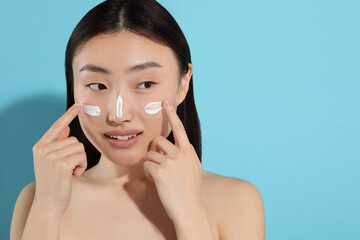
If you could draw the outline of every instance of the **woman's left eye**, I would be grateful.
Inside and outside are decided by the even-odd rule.
[[[144,85],[144,87],[139,87],[145,89],[147,88],[150,88],[151,86],[152,85],[156,83],[151,81],[145,81],[147,82],[143,82],[137,85],[139,86]]]
[[[104,84],[98,83],[91,83],[93,84],[88,84],[87,86],[92,89],[97,91],[106,89],[106,86]]]

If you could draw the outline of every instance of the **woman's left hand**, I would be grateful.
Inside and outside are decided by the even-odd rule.
[[[172,130],[175,142],[175,145],[162,136],[158,136],[153,140],[151,148],[157,151],[148,151],[147,156],[147,161],[144,162],[144,172],[149,179],[155,183],[159,197],[169,217],[173,222],[184,219],[192,214],[196,214],[196,211],[202,211],[204,210],[200,197],[200,192],[202,172],[202,166],[200,161],[193,146],[189,141],[185,129],[174,108],[171,104],[166,104],[166,100],[162,102]]]

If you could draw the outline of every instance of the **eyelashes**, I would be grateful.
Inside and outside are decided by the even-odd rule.
[[[104,90],[108,88],[103,84],[99,83],[92,83],[85,86],[88,87],[93,90],[96,91]],[[151,88],[151,86],[156,84],[155,82],[151,81],[146,81],[141,83],[140,83],[136,86],[144,85],[145,87],[139,87],[139,89],[147,89]],[[146,87],[147,85],[149,87]]]
[[[150,81],[146,81],[141,83],[138,85],[145,84],[147,83],[148,84],[150,84],[150,85],[149,89],[153,84],[154,86],[155,82]],[[147,88],[146,87],[146,89],[147,89]]]
[[[99,91],[102,90],[107,89],[105,85],[104,84],[96,83],[91,83],[93,84],[89,84],[86,86],[93,90]]]

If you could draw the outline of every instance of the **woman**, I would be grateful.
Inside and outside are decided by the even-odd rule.
[[[202,170],[201,163],[201,138],[199,122],[193,96],[192,67],[189,47],[184,35],[174,19],[160,4],[153,0],[112,0],[103,2],[88,12],[75,28],[69,40],[66,51],[67,105],[68,111],[60,117],[33,147],[36,184],[32,183],[26,186],[19,195],[14,211],[11,229],[11,239],[171,239],[264,239],[264,212],[262,199],[256,187],[249,182],[231,177],[226,177]]]

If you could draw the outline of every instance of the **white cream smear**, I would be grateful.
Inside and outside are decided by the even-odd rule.
[[[163,109],[162,102],[160,101],[158,102],[151,102],[146,105],[144,109],[147,114],[155,114],[162,110]],[[100,107],[98,106],[89,105],[81,104],[81,108],[83,112],[87,113],[88,115],[95,116],[99,116],[101,112]],[[120,94],[117,99],[116,106],[116,116],[119,118],[123,117],[122,116],[122,112],[123,100]]]
[[[121,94],[120,94],[117,99],[116,110],[116,114],[118,118],[121,118],[122,116],[122,110],[123,100],[121,96]]]
[[[81,107],[82,111],[83,111],[88,114],[92,116],[99,116],[101,111],[100,112],[100,108],[97,106],[87,105],[81,104]]]
[[[155,114],[159,112],[163,107],[162,108],[162,103],[161,101],[159,102],[152,102],[148,103],[145,107],[145,112],[149,114]]]

